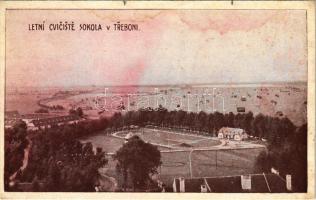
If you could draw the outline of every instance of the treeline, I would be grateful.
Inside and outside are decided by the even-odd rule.
[[[49,113],[48,109],[40,108],[38,109],[33,113]]]
[[[283,118],[267,116],[260,114],[254,116],[252,112],[235,114],[231,112],[223,114],[218,112],[210,113],[208,114],[202,111],[198,113],[188,112],[180,110],[178,111],[169,111],[161,106],[156,109],[148,108],[135,111],[130,111],[123,115],[120,113],[115,114],[110,121],[109,126],[116,128],[125,126],[136,125],[143,126],[149,124],[164,127],[169,127],[179,129],[183,129],[191,131],[197,131],[214,136],[216,136],[220,128],[225,127],[242,128],[250,135],[260,138],[264,138],[273,143],[278,143],[282,140],[293,135],[296,129],[296,127],[288,118],[284,117]]]
[[[10,176],[14,173],[19,170],[19,169],[22,165],[24,156],[24,150],[27,146],[28,144],[26,128],[26,123],[22,123],[18,122],[20,123],[16,123],[12,129],[7,129],[5,132],[5,140],[4,144],[5,150],[5,156],[4,160],[5,164],[4,171],[4,178],[5,180],[9,180]]]
[[[64,110],[65,108],[61,105],[55,105],[51,106],[47,105],[44,103],[42,103],[42,101],[46,101],[49,99],[42,99],[37,101],[38,106],[39,106],[44,109],[53,110]]]
[[[79,117],[83,117],[84,114],[82,109],[83,108],[79,107],[76,109],[70,109],[69,111],[69,115],[74,115]]]
[[[278,171],[281,176],[285,177],[286,173],[292,176],[292,186],[294,192],[307,192],[307,124],[304,124],[293,132],[291,137],[281,138],[278,143],[271,143],[268,146],[267,151],[264,151],[258,156],[256,164],[256,171],[269,173],[272,167],[273,168]]]
[[[57,191],[61,192],[72,191],[82,192],[95,191],[94,187],[98,185],[99,174],[98,169],[106,164],[105,152],[101,148],[97,148],[95,152],[91,143],[83,144],[76,139],[82,136],[104,128],[104,124],[103,120],[98,120],[84,123],[61,126],[55,126],[51,128],[33,132],[29,131],[28,134],[32,142],[31,151],[30,149],[28,164],[25,170],[19,173],[14,182],[19,182],[24,183],[9,187],[10,182],[9,177],[13,172],[21,166],[21,155],[12,153],[7,147],[5,151],[10,152],[13,157],[18,157],[12,160],[20,160],[16,165],[10,158],[6,156],[5,167],[5,191]],[[22,187],[28,182],[28,189]],[[13,131],[9,129],[5,131],[9,133]],[[7,137],[5,142],[9,141]],[[23,151],[23,147],[19,147]],[[17,167],[12,168],[13,165]]]

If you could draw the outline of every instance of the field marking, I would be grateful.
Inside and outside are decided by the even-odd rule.
[[[262,145],[258,146],[260,145],[256,146],[248,146],[234,147],[230,147],[224,146],[226,147],[219,148],[219,146],[217,146],[206,148],[201,148],[193,149],[195,151],[218,151],[223,150],[221,151],[234,150],[249,149],[266,148],[266,147]],[[165,153],[182,152],[190,152],[192,149],[179,149],[175,150],[163,150],[159,152]]]
[[[172,149],[176,148],[169,145],[166,145],[152,142],[148,142],[156,146],[159,146],[171,149]],[[125,137],[119,136],[117,134],[125,132],[126,131],[120,131],[113,133],[112,136],[120,139],[125,139]]]
[[[187,152],[192,150],[192,149],[196,151],[223,150],[230,150],[245,149],[262,148],[266,148],[264,145],[249,143],[241,141],[237,141],[229,140],[228,146],[224,145],[227,144],[224,140],[219,140],[221,144],[210,147],[204,148],[195,148],[185,149],[181,149],[181,147],[175,147],[176,144],[167,145],[153,142],[149,142],[152,144],[158,146],[164,147],[170,149],[174,149],[172,150],[161,150],[160,152],[164,153],[173,152]],[[176,134],[184,136],[197,137],[204,138],[202,139],[196,140],[192,140],[191,144],[197,143],[201,141],[208,140],[213,140],[218,141],[218,139],[219,138],[203,136],[188,134],[179,133],[171,131],[167,131],[163,130],[148,128],[144,128],[144,130],[157,132],[159,131],[172,134]],[[125,137],[116,135],[122,133],[129,132],[127,131],[118,131],[111,134],[114,138],[115,137],[122,139],[125,139]],[[169,139],[170,141],[183,142],[183,140],[181,141],[177,140]],[[145,133],[150,134],[150,131]]]
[[[145,129],[157,131],[169,133],[181,135],[186,136],[196,137],[205,138],[205,139],[207,138],[214,139],[218,137],[211,137],[207,136],[197,135],[190,133],[178,133],[181,132],[181,131],[172,131],[158,129],[152,128],[146,128],[148,127],[144,128]],[[183,132],[184,132],[186,131],[182,131]]]
[[[209,152],[212,151],[222,151],[224,157],[228,160],[219,158],[218,163],[219,167],[223,167],[223,169],[217,169],[216,174],[221,170],[249,170],[248,163],[246,167],[240,167],[238,162],[251,162],[245,156],[238,154],[238,150],[242,150],[249,149],[250,151],[254,149],[262,148],[262,150],[266,149],[265,145],[254,144],[249,142],[239,141],[235,141],[229,140],[229,142],[226,146],[226,140],[210,137],[179,133],[171,131],[144,128],[144,136],[151,137],[151,135],[155,139],[159,139],[159,142],[165,143],[167,138],[166,135],[161,134],[161,136],[154,133],[157,132],[168,134],[174,134],[170,140],[177,141],[177,135],[182,136],[188,136],[192,139],[190,143],[197,143],[203,141],[211,140],[220,141],[220,144],[213,146],[206,147],[188,148],[183,148],[179,147],[174,144],[170,146],[162,144],[150,143],[154,145],[168,148],[170,150],[160,150],[163,162],[161,168],[163,177],[167,183],[172,175],[173,178],[180,171],[184,173],[184,174],[180,176],[192,176],[194,178],[202,176],[202,174],[208,174],[210,170],[215,170],[215,164],[210,163],[210,165],[200,165],[196,166],[197,162],[202,162],[211,159],[215,152]],[[191,175],[187,170],[189,163],[187,154],[191,151],[196,151],[197,159],[192,158]],[[129,132],[129,130],[125,131],[119,131],[110,135],[120,139],[125,139],[124,135]],[[232,159],[238,163],[234,166],[235,164],[230,165]],[[140,137],[143,130],[139,130],[136,132],[140,133]],[[168,153],[176,153],[175,155],[167,154]],[[112,155],[115,153],[109,153],[107,155]],[[119,136],[118,133],[125,133]],[[233,150],[237,150],[236,155]],[[211,157],[208,156],[208,151],[209,153]]]
[[[174,139],[167,139],[167,140],[181,143],[194,144],[195,144],[201,141],[210,140],[218,141],[217,137],[204,136],[192,134],[190,133],[180,133],[176,131],[172,131],[162,130],[154,128],[147,128],[147,127],[143,129],[145,130],[156,132],[163,132],[169,134],[173,134],[185,136],[193,137],[192,139],[182,139],[178,140]],[[179,144],[170,144],[172,145],[168,145],[164,146],[167,147],[174,148],[172,147]],[[204,139],[199,139],[195,140],[194,141],[194,137],[199,138],[203,138]],[[218,146],[223,145],[221,144],[217,145],[215,146]]]
[[[232,150],[230,151],[221,151],[222,154],[224,154],[224,156],[231,156],[235,157],[240,160],[243,160],[244,162],[248,162],[252,161],[247,157],[242,155],[237,154]],[[209,158],[209,155],[203,154],[198,154],[201,156],[206,157],[204,158]],[[223,162],[223,160],[219,159],[217,160]],[[237,149],[240,150],[244,150],[242,149]]]
[[[211,140],[215,140],[211,138],[207,138],[207,139],[194,140],[190,142],[184,142],[189,145],[191,144],[194,144],[198,143],[202,141]],[[171,140],[171,141],[180,142],[178,143],[183,143],[183,141],[175,140]],[[171,146],[180,145],[178,144],[171,144],[173,145],[169,145]],[[188,141],[187,139],[186,141]],[[217,144],[216,146],[218,146]]]
[[[143,129],[147,129],[143,131],[153,131],[155,135],[159,134],[158,138],[160,136],[159,132],[160,133],[174,134],[179,135],[193,137],[202,138],[204,139],[195,139],[194,141],[194,138],[190,139],[170,139],[168,138],[164,140],[171,141],[179,143],[183,143],[192,144],[197,143],[204,140],[214,140],[214,138],[203,136],[196,135],[190,134],[184,134],[182,133],[169,131],[156,129],[150,128],[145,128]],[[171,144],[170,146],[179,145],[177,144]]]

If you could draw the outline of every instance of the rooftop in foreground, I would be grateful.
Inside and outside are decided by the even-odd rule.
[[[182,192],[197,193],[202,192],[225,193],[283,193],[292,192],[290,176],[287,178],[290,180],[285,180],[280,176],[276,174],[256,174],[229,176],[216,177],[196,178],[187,179],[183,178],[175,178],[173,184],[173,192]]]

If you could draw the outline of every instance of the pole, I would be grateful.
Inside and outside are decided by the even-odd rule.
[[[160,164],[160,175],[161,173],[161,168],[162,164]]]
[[[169,136],[170,132],[168,132],[167,136],[168,148],[169,146]]]
[[[219,150],[215,150],[216,154],[216,170],[217,168],[217,151]]]
[[[194,150],[195,149],[191,149],[190,153],[189,154],[189,161],[190,173],[190,177],[193,178],[192,171],[192,164],[191,155]]]

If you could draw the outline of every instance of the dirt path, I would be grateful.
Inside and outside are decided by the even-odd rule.
[[[19,171],[23,172],[26,168],[28,164],[30,150],[32,145],[32,141],[27,137],[26,139],[28,140],[28,144],[26,148],[24,150],[24,156],[22,165],[16,172],[11,175],[9,179],[10,181],[14,181]]]
[[[106,168],[103,168],[99,169],[100,176],[99,180],[100,186],[99,185],[100,192],[115,192],[116,188],[117,188],[118,184],[115,178],[108,176],[106,173],[108,169]]]

